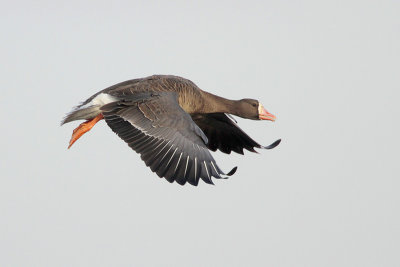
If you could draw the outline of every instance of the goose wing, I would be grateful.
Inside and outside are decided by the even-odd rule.
[[[141,155],[142,159],[148,167],[160,177],[163,177],[172,183],[174,181],[182,185],[187,182],[196,186],[201,178],[204,182],[212,184],[211,177],[220,178],[226,178],[225,173],[219,168],[207,147],[208,139],[201,129],[195,124],[190,116],[179,105],[176,92],[143,92],[124,97],[122,100],[104,105],[101,109],[106,122],[112,130],[134,150]],[[231,176],[236,170],[236,166],[226,175]]]
[[[210,150],[215,151],[218,149],[223,152],[229,154],[233,151],[240,154],[243,154],[243,149],[246,149],[252,152],[256,152],[253,148],[258,148],[271,149],[275,147],[280,143],[280,139],[268,146],[262,146],[250,137],[233,121],[224,113],[211,113],[207,114],[196,114],[191,117],[208,138],[207,146]]]

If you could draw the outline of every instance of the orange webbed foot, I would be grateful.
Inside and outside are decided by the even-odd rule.
[[[104,118],[102,114],[99,114],[99,115],[92,119],[82,123],[75,129],[74,130],[71,138],[69,143],[68,150],[74,143],[74,142],[78,140],[81,136],[87,132],[99,121]]]

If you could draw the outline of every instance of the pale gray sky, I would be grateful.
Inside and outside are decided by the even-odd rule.
[[[2,128],[0,142],[0,266],[324,266],[400,266],[399,166],[400,6],[399,1],[123,1],[6,1],[0,11],[1,98],[0,103]],[[97,91],[124,80],[147,76],[153,74],[174,74],[191,79],[202,89],[231,99],[256,98],[279,119],[274,123],[238,119],[240,127],[264,146],[282,137],[282,144],[273,150],[243,156],[213,153],[223,170],[239,165],[237,173],[228,180],[215,181],[216,187],[201,183],[199,187],[172,185],[150,171],[135,153],[102,122],[67,150],[67,146],[72,130],[80,123],[72,123],[59,128],[59,121],[71,108]]]

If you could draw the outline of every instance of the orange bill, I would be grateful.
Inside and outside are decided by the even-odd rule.
[[[265,110],[265,109],[261,103],[260,102],[258,110],[259,114],[259,119],[262,120],[267,120],[274,121],[276,120],[276,116],[272,114]]]

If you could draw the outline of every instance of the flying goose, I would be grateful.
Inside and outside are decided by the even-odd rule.
[[[141,155],[141,158],[151,170],[171,183],[175,181],[181,185],[188,183],[197,186],[200,179],[209,184],[213,184],[211,177],[219,178],[226,178],[235,173],[237,166],[226,174],[220,169],[210,152],[218,149],[223,152],[229,154],[233,151],[243,155],[243,149],[256,153],[255,148],[272,149],[280,143],[280,139],[268,146],[262,146],[251,138],[237,126],[236,121],[229,115],[232,114],[246,119],[275,121],[276,117],[265,110],[262,104],[253,99],[229,100],[204,91],[198,87],[191,81],[178,76],[166,75],[154,75],[148,77],[130,80],[109,87],[95,94],[79,105],[63,119],[62,124],[77,120],[87,120],[74,129],[68,148],[99,121],[104,119],[110,128],[134,150]]]

